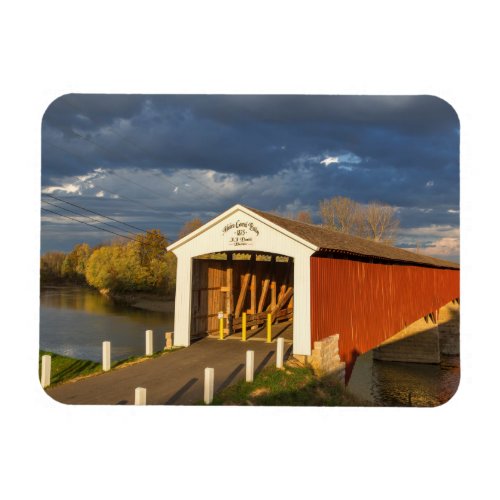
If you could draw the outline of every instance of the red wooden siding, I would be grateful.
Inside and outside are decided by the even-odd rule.
[[[346,377],[349,378],[357,356],[372,349],[410,324],[428,314],[435,311],[453,299],[459,298],[459,271],[418,266],[371,263],[351,260],[319,257],[311,256],[311,343],[334,334],[339,333],[339,353],[342,360],[346,362]]]

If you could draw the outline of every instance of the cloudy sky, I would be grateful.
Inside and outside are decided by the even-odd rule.
[[[41,251],[70,250],[74,244],[85,241],[92,245],[113,238],[112,234],[46,211],[52,211],[94,225],[101,219],[100,228],[126,235],[136,227],[143,229],[160,228],[172,242],[184,222],[196,216],[206,221],[237,202],[263,210],[292,213],[308,208],[319,224],[318,205],[320,200],[339,195],[350,197],[361,203],[379,201],[397,207],[401,225],[396,246],[412,249],[418,244],[421,251],[433,256],[458,261],[459,253],[459,124],[456,112],[445,102],[432,96],[276,96],[88,95],[70,94],[57,99],[47,109],[42,122],[42,209]],[[102,214],[130,225],[122,225],[95,214]],[[95,221],[75,213],[91,216]]]

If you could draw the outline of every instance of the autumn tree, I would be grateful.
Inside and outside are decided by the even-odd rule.
[[[132,245],[117,245],[103,246],[93,252],[88,261],[86,272],[86,279],[88,284],[100,290],[106,290],[112,293],[135,291],[142,290],[141,282],[142,278],[140,268],[138,256]]]
[[[82,243],[74,246],[73,250],[66,255],[62,267],[62,274],[66,280],[77,282],[85,282],[85,271],[87,262],[91,254],[91,250],[88,244]]]
[[[54,284],[62,282],[64,278],[62,271],[63,264],[66,256],[65,252],[59,252],[55,251],[45,253],[40,259],[40,276],[41,284]]]
[[[154,230],[147,231],[145,235],[140,234],[135,237],[141,265],[146,266],[150,265],[153,260],[161,258],[166,252],[166,248],[168,244],[167,240],[160,230],[152,229]]]
[[[165,294],[173,297],[175,296],[176,286],[177,263],[177,259],[173,252],[167,252],[165,258],[165,269],[166,287],[164,291]]]
[[[101,290],[106,289],[112,294],[140,292],[151,292],[170,295],[174,293],[175,289],[176,259],[174,255],[166,250],[168,243],[165,236],[158,230],[152,230],[143,235],[137,235],[133,241],[128,241],[125,245],[118,242],[100,247],[94,251],[88,260],[86,268],[86,279],[89,285]]]
[[[182,227],[177,238],[180,239],[189,234],[203,225],[203,224],[200,218],[196,217],[186,222]]]
[[[145,235],[139,235],[136,240],[137,250],[139,255],[140,265],[147,270],[146,286],[152,290],[165,292],[175,290],[176,258],[172,253],[166,251],[168,244],[166,237],[158,230],[149,230]]]
[[[309,224],[313,224],[312,218],[311,214],[309,210],[303,210],[298,212],[295,218],[298,222],[308,223]]]

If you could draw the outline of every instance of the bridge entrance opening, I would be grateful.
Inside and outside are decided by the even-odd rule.
[[[271,324],[271,339],[274,340],[280,336],[291,342],[293,338],[294,268],[293,258],[276,254],[257,252],[223,252],[199,256],[192,259],[191,322],[191,341],[208,335],[220,338],[221,318],[224,338],[241,339],[245,333],[248,340],[268,340],[268,320]]]

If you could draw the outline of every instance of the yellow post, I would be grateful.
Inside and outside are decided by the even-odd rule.
[[[224,340],[224,322],[223,313],[219,313],[219,319],[220,335],[219,340]]]
[[[247,316],[245,312],[243,312],[242,315],[242,341],[246,341],[247,340],[246,335],[247,331],[246,330],[247,326],[246,324],[247,320]]]
[[[272,324],[271,319],[271,314],[268,314],[267,317],[267,343],[271,343],[272,340],[271,331]]]

